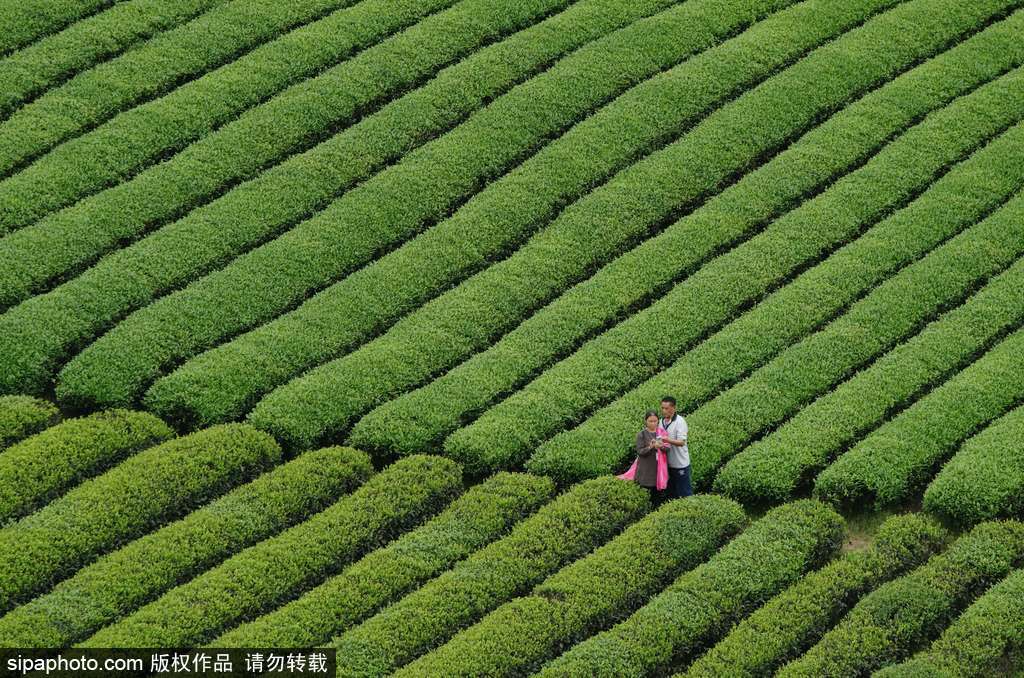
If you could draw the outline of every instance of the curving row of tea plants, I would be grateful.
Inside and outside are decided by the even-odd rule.
[[[27,0],[0,4],[0,647],[335,647],[339,676],[1024,676],[1024,0],[181,0]],[[613,477],[629,464],[641,414],[672,394],[688,422],[695,497],[653,504],[645,489]]]

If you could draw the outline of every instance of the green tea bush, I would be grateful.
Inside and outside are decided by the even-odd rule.
[[[0,371],[0,390],[45,388],[50,373],[73,347],[83,345],[134,308],[201,275],[322,210],[335,196],[451,125],[564,52],[630,18],[632,9],[617,0],[591,0],[488,48],[445,70],[435,80],[314,148],[229,191],[224,196],[106,258],[74,280],[18,306],[0,320],[19,328],[0,334],[8,358]],[[515,5],[516,11],[507,16],[501,5],[475,0],[434,17],[345,63],[277,100],[285,110],[258,109],[163,164],[100,197],[83,201],[74,208],[0,240],[0,255],[9,266],[0,268],[0,307],[29,297],[44,280],[67,271],[137,234],[137,226],[161,221],[167,205],[180,205],[180,187],[221,186],[223,166],[252,166],[258,148],[266,150],[286,141],[284,121],[296,126],[324,124],[323,116],[351,117],[427,77],[445,63],[475,49],[493,31],[512,30],[538,1]],[[335,223],[346,201],[306,222],[299,234]],[[388,0],[388,16],[397,16],[398,6]],[[375,26],[381,18],[371,12],[365,19]],[[339,233],[331,231],[324,242],[327,247]],[[262,271],[262,280],[278,279]]]
[[[1024,518],[1024,414],[1024,406],[1018,406],[964,443],[929,486],[924,494],[924,507],[930,512],[961,525],[971,525],[986,520],[998,518]]]
[[[922,490],[959,445],[988,423],[1024,401],[1024,365],[1020,358],[1024,349],[1024,330],[1017,330],[972,364],[863,439],[818,476],[813,491],[819,497],[838,504],[862,504],[872,502],[877,507],[897,504],[910,499]],[[1020,212],[1000,221],[1008,229],[1024,223]],[[1016,236],[1019,244],[1024,246],[1024,232]],[[1024,207],[1024,196],[1018,201]]]
[[[363,486],[306,521],[242,551],[113,624],[102,629],[79,645],[85,647],[189,647],[208,641],[226,629],[267,612],[340,571],[345,566],[433,514],[451,501],[462,489],[461,468],[444,458],[421,455],[401,460],[368,480]]]
[[[336,283],[291,312],[202,355],[155,384],[146,395],[148,406],[176,419],[184,416],[188,422],[207,423],[242,416],[260,396],[314,365],[360,345],[401,316],[511,250],[550,219],[556,211],[637,158],[664,143],[700,115],[718,94],[743,85],[720,70],[734,42],[710,49],[672,68],[668,67],[789,0],[700,0],[684,3],[636,23],[583,48],[514,92],[505,99],[517,116],[527,116],[538,104],[584,87],[584,82],[594,85],[586,98],[599,99],[614,85],[634,81],[668,68],[579,123],[514,169],[484,188],[451,216],[371,264]],[[713,91],[699,97],[681,95],[713,65],[718,66]],[[196,348],[224,335],[229,328],[221,322],[216,334],[196,332]],[[163,361],[171,354],[160,348],[165,341],[153,341],[153,355]],[[137,367],[135,381],[151,377],[152,368]],[[765,69],[759,64],[747,64],[745,78]],[[326,328],[317,320],[326,314],[338,320]],[[205,294],[192,299],[197,304],[214,292],[209,285]],[[640,119],[634,114],[639,106],[646,112]],[[736,40],[747,43],[748,34]]]
[[[20,169],[0,182],[0,233],[8,233],[130,177],[232,121],[243,112],[413,22],[449,0],[399,0],[390,4],[397,9],[393,18],[384,13],[382,4],[373,0],[348,11],[329,12],[354,3],[350,0],[295,0],[285,3],[269,0],[234,0],[113,60],[86,71],[20,109],[0,125],[0,177]],[[203,186],[178,186],[178,194],[201,190]],[[281,119],[281,134],[295,123]],[[320,49],[307,48],[316,38],[323,41]],[[365,10],[374,9],[372,25]],[[250,140],[250,150],[264,149]],[[327,41],[333,29],[337,42]]]
[[[1003,673],[1008,661],[1021,662],[1024,649],[1024,570],[1017,570],[988,590],[945,630],[941,636],[924,652],[904,663],[883,669],[875,674],[878,678],[983,678]]]
[[[551,499],[555,487],[549,479],[525,474],[500,473],[470,489],[436,518],[375,551],[297,599],[261,617],[222,634],[209,645],[216,647],[311,647],[321,645],[374,613],[389,602],[398,599],[499,537]]]
[[[753,524],[704,564],[686,573],[625,621],[573,647],[543,668],[538,676],[616,677],[662,675],[669,669],[683,666],[729,630],[730,626],[777,593],[829,558],[839,548],[844,530],[843,519],[830,508],[814,500],[801,500],[772,510]]]
[[[588,45],[474,113],[467,121],[363,183],[314,219],[187,287],[135,312],[75,358],[59,375],[58,396],[88,402],[131,402],[166,366],[273,318],[319,288],[372,260],[375,254],[445,216],[447,210],[479,189],[485,178],[499,176],[546,141],[627,88],[685,57],[693,46],[712,41],[714,34],[698,33],[696,39],[679,40],[686,32],[670,11],[665,19],[643,22],[644,33],[631,26]],[[478,267],[486,262],[485,251],[500,252],[514,246],[523,229],[510,229],[501,237],[494,237],[472,218],[455,221],[465,237],[495,241],[486,247],[449,241],[426,253],[413,241],[391,256],[346,280],[342,288],[362,292],[358,300],[333,288],[288,317],[289,330],[282,332],[278,321],[259,333],[264,337],[288,337],[289,349],[264,345],[262,356],[276,355],[274,374],[290,369],[293,375],[367,338],[417,304],[399,305],[399,296],[382,294],[381,289],[399,280],[416,301],[430,294],[421,277],[409,275],[415,261],[428,266],[451,260]],[[563,177],[550,190],[572,182],[580,189],[607,168],[589,167],[584,176],[565,174],[565,167],[548,153],[533,158],[526,166]],[[599,136],[609,155],[631,156],[625,149],[637,150],[632,136],[608,145],[615,132],[604,125]],[[222,306],[226,298],[239,300],[238,312],[212,314],[209,308]],[[637,12],[664,4],[665,0],[617,4]],[[367,326],[364,316],[385,312],[381,299],[389,299],[390,315]],[[495,199],[474,200],[474,214],[494,210]],[[636,118],[633,107],[615,106],[619,123]],[[345,326],[322,327],[324,316],[352,318]],[[637,35],[643,35],[658,48],[637,50]],[[676,124],[690,112],[673,106]],[[515,218],[528,225],[532,220],[520,208]],[[673,125],[661,125],[658,132],[670,135]],[[110,369],[112,355],[121,356],[116,369]],[[251,366],[243,372],[256,376],[262,371]],[[309,247],[317,247],[317,258],[308,258]],[[280,358],[302,354],[300,362]],[[437,243],[438,237],[424,236],[424,241]],[[342,344],[330,338],[342,334]],[[509,191],[498,191],[507,201]]]
[[[60,583],[49,592],[30,600],[0,618],[0,647],[68,647],[113,622],[245,548],[270,537],[320,511],[363,483],[373,472],[368,455],[349,448],[330,447],[308,452],[271,470],[180,519],[138,539],[95,561]]]
[[[0,396],[0,451],[13,444],[55,423],[59,418],[60,414],[56,407],[50,402],[30,396],[18,395]]]
[[[279,463],[282,453],[274,439],[244,424],[228,424],[211,428],[143,450],[100,476],[88,480],[36,512],[0,529],[0,613],[6,612],[56,584],[98,556],[182,516]]]
[[[782,502],[801,488],[835,456],[865,433],[882,424],[891,413],[913,402],[914,398],[941,383],[969,363],[1007,332],[1024,323],[1024,261],[1018,261],[972,296],[961,306],[943,315],[906,342],[895,348],[831,392],[820,397],[767,437],[747,448],[725,465],[715,480],[714,489],[745,503]],[[973,227],[959,237],[964,249],[977,247],[977,243],[988,241]],[[1020,153],[1024,153],[1024,136],[1022,132]],[[993,228],[1002,229],[1005,224],[993,224]]]
[[[1024,560],[1024,523],[1006,521],[983,523],[958,540],[944,553],[936,556],[908,575],[884,585],[860,601],[833,630],[801,657],[783,667],[776,675],[780,678],[835,676],[860,676],[900,660],[948,625],[955,615],[981,591],[1004,577]]]
[[[879,585],[922,563],[935,552],[941,549],[948,534],[934,522],[917,514],[895,516],[883,523],[870,546],[865,550],[847,553],[819,570],[807,575],[773,598],[731,630],[726,637],[696,661],[683,675],[687,678],[710,677],[767,676],[788,660],[797,657],[819,640],[856,601]]]
[[[60,30],[66,26],[91,14],[99,12],[113,4],[114,0],[24,0],[7,5],[0,17],[0,55],[4,55]]]
[[[397,669],[426,652],[444,643],[462,628],[470,625],[509,599],[524,594],[550,574],[585,555],[644,514],[650,508],[647,492],[634,483],[626,483],[612,476],[584,482],[568,490],[528,519],[518,524],[508,536],[484,548],[433,580],[332,641],[338,656],[338,676],[380,676]]]
[[[25,515],[45,504],[84,479],[98,474],[145,448],[173,437],[174,433],[164,422],[149,413],[112,410],[80,418],[68,419],[11,447],[0,456],[0,524]]]
[[[169,3],[159,0],[130,0],[113,5],[110,9],[79,21],[60,32],[49,36],[5,58],[0,73],[0,119],[6,118],[16,109],[42,92],[61,83],[77,73],[113,57],[160,32],[174,28],[213,8],[223,4],[229,0],[185,0]]]
[[[275,40],[230,64],[165,96],[126,112],[96,130],[62,146],[31,167],[36,175],[55,173],[66,191],[94,184],[118,184],[12,233],[0,242],[0,253],[13,255],[11,268],[0,277],[0,308],[15,304],[56,281],[67,279],[109,251],[171,222],[170,237],[191,244],[190,256],[174,262],[187,268],[183,281],[229,258],[231,243],[244,250],[322,209],[334,196],[387,161],[389,156],[373,161],[373,155],[392,147],[409,148],[406,134],[357,162],[350,158],[336,171],[322,166],[346,154],[336,147],[351,135],[331,136],[369,113],[395,95],[434,75],[442,66],[487,42],[490,29],[505,33],[536,17],[524,6],[527,18],[473,1],[441,12],[455,0],[366,0]],[[229,206],[243,210],[221,226],[233,225],[242,231],[206,252],[180,232],[200,228],[208,218],[218,218]],[[30,192],[46,192],[57,178],[27,185],[34,174],[20,174],[2,185],[17,208],[38,210],[61,196],[31,196]],[[266,190],[287,188],[300,192],[264,216],[260,211],[275,200]],[[161,150],[172,156],[165,162],[126,172]],[[66,173],[67,162],[87,161],[92,154],[91,172]],[[290,13],[295,4],[256,0],[276,7],[270,14]],[[138,246],[125,256],[130,261],[151,251]],[[384,37],[432,14],[422,22],[384,41]],[[147,82],[153,69],[143,67],[135,77]],[[215,130],[204,125],[219,114],[224,118]],[[303,79],[340,60],[336,65],[310,79]],[[218,42],[204,33],[202,43]],[[112,81],[119,84],[124,75],[115,73]],[[159,49],[155,58],[168,59]],[[364,153],[370,140],[362,139]]]
[[[743,527],[747,519],[737,503],[711,495],[702,495],[670,502],[630,527],[625,532],[586,557],[560,570],[534,589],[531,594],[506,603],[444,645],[398,671],[395,676],[526,676],[561,651],[628,615],[678,575],[702,563]]]

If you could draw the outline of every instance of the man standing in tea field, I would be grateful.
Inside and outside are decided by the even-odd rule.
[[[661,399],[662,426],[668,434],[666,440],[670,445],[668,453],[668,467],[669,475],[668,494],[669,498],[687,497],[693,494],[692,488],[690,462],[687,442],[688,428],[684,418],[676,413],[676,399],[671,396],[666,396]]]

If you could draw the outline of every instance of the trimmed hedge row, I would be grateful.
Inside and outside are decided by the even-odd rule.
[[[905,576],[882,586],[859,602],[842,621],[803,656],[783,667],[776,675],[780,678],[835,676],[859,676],[904,658],[918,646],[947,626],[953,617],[981,591],[1004,577],[1024,560],[1024,523],[1008,521],[983,523],[955,542],[945,553],[935,556],[924,565]]]
[[[742,451],[724,467],[715,479],[714,489],[746,504],[785,501],[847,447],[935,385],[940,384],[972,361],[1006,333],[1024,324],[1024,260],[1020,260],[994,279],[961,306],[938,318],[914,337],[883,356],[831,392],[807,406],[777,430]],[[972,228],[957,238],[959,246],[944,246],[961,252],[985,246],[984,226]],[[1024,185],[1024,166],[1018,159],[1024,156],[1024,127],[1020,128],[1020,145],[1008,167],[994,169],[1010,175],[1019,167],[1018,185]],[[991,175],[975,175],[974,190],[993,194],[992,184],[982,181]],[[963,192],[951,197],[950,203],[961,205],[967,200]],[[1006,229],[1005,220],[990,224],[994,230]]]
[[[947,308],[963,302],[976,289],[1024,253],[1024,196],[1018,196],[993,215],[884,282],[837,319],[788,349],[745,380],[699,409],[689,420],[694,430],[705,431],[691,469],[696,484],[707,487],[721,464],[757,436],[794,413],[821,393],[828,391],[898,343],[914,335],[919,328]],[[868,464],[878,473],[877,453]],[[1024,123],[1017,128],[1024,141]],[[962,205],[962,195],[951,203]]]
[[[121,184],[0,239],[0,256],[13,260],[9,271],[0,271],[0,308],[22,301],[57,280],[69,278],[103,254],[159,226],[167,226],[113,258],[113,267],[157,267],[150,296],[188,281],[323,208],[338,193],[462,117],[486,99],[550,59],[552,46],[571,47],[588,36],[578,26],[560,25],[566,32],[512,56],[491,60],[495,83],[462,63],[455,69],[469,81],[453,86],[453,78],[444,78],[444,84],[388,104],[383,115],[396,129],[375,114],[342,134],[330,135],[479,46],[538,18],[519,8],[509,16],[491,17],[501,9],[474,1],[444,11],[260,105],[169,159]],[[453,0],[369,0],[325,19],[314,34],[303,33],[282,47],[275,63],[286,69],[323,58],[322,49],[307,49],[308,44],[327,45],[343,52],[382,37],[381,31],[394,30]],[[187,247],[187,252],[172,260],[155,258],[151,247]],[[225,96],[226,87],[199,81],[211,96]],[[122,314],[138,303],[118,297]],[[180,126],[167,122],[159,128],[169,135]],[[571,15],[592,14],[585,3]],[[132,149],[154,144],[135,138]],[[174,116],[188,113],[181,105],[171,108]],[[227,190],[227,194],[200,208],[207,200]],[[394,132],[394,139],[382,135],[384,129]]]
[[[9,358],[0,373],[0,391],[42,389],[66,353],[83,345],[124,314],[217,265],[321,208],[337,193],[451,125],[495,95],[592,35],[613,28],[617,17],[632,15],[623,3],[612,0],[595,0],[581,4],[511,38],[482,50],[440,73],[431,83],[391,103],[343,133],[241,185],[214,202],[123,250],[112,254],[81,276],[45,295],[31,299],[0,317],[0,325],[19,328],[1,355]],[[475,4],[454,8],[341,66],[352,70],[354,82],[364,82],[356,93],[352,83],[337,82],[332,114],[351,113],[387,93],[380,72],[387,64],[374,57],[386,49],[398,60],[390,66],[407,85],[471,47],[463,44],[492,25],[487,17],[501,9],[497,4],[474,0]],[[113,225],[115,235],[126,211],[146,209],[165,192],[154,188],[137,193],[131,207],[107,205],[103,214],[90,216],[88,227],[70,228],[57,241],[49,230],[37,235],[53,245],[45,250],[44,261],[75,250],[85,233],[109,232],[106,225]],[[236,140],[232,148],[221,148],[216,162],[199,162],[195,170],[206,176],[229,157],[243,163],[251,160],[250,140]],[[25,261],[26,271],[37,267],[41,260],[19,246],[14,262]],[[287,117],[297,120],[314,108],[312,104]],[[31,294],[31,287],[13,284],[16,295]],[[74,238],[75,246],[58,247],[64,236]],[[6,260],[2,245],[24,232],[0,240],[0,255]],[[424,24],[445,34],[441,41]],[[0,269],[0,300],[6,286]],[[262,133],[272,134],[273,124]],[[0,332],[0,344],[8,339]],[[176,167],[172,162],[157,167]]]
[[[1024,660],[1024,570],[1017,570],[987,591],[944,631],[928,650],[902,664],[886,668],[875,674],[878,678],[986,677],[1000,674],[1007,660]]]
[[[679,39],[692,24],[675,21],[678,10],[643,24],[644,32],[631,27],[582,48],[538,76],[508,92],[445,135],[421,147],[350,192],[318,216],[277,239],[236,259],[228,266],[134,313],[78,356],[59,374],[59,397],[104,404],[132,402],[165,367],[280,314],[317,289],[373,260],[375,254],[415,234],[475,191],[489,177],[498,177],[544,142],[625,89],[684,58],[692,47],[702,47],[716,36],[702,33],[697,41]],[[338,348],[350,347],[409,309],[430,292],[411,284],[414,300],[401,305],[399,296],[383,294],[381,287],[409,281],[406,261],[430,262],[467,258],[479,268],[488,248],[449,242],[426,254],[413,244],[381,265],[370,266],[355,285],[363,295],[357,301],[331,290],[330,309],[323,308],[325,297],[289,318],[293,325],[315,325],[316,333],[302,332],[302,359],[282,363],[280,349],[265,347],[260,353],[277,353],[276,371],[291,370],[290,377],[335,355]],[[368,296],[371,310],[382,306],[378,299],[392,297],[386,317],[373,323],[325,332],[323,316],[349,315]],[[563,178],[552,188],[555,192],[565,183],[580,191],[595,177],[567,175],[550,152],[529,163],[549,175],[560,167]],[[647,0],[642,3],[612,3],[634,15],[656,10],[666,0]],[[690,122],[703,107],[703,99],[660,122]],[[629,161],[633,137],[605,152],[620,165]],[[498,200],[488,199],[471,210],[478,214],[506,204],[508,193],[500,191]],[[600,120],[622,120],[624,109],[635,119],[635,107],[612,106]],[[492,237],[499,252],[514,244],[521,231],[509,229],[504,238]],[[487,234],[465,219],[457,223],[487,241]],[[600,128],[603,141],[614,135],[610,125],[591,124],[588,129]],[[344,336],[341,346],[324,339],[334,333]],[[226,300],[235,300],[238,308],[223,313]],[[650,136],[671,134],[674,128],[669,125]],[[615,166],[588,169],[599,176]],[[119,355],[117,369],[110,369],[112,355]],[[282,336],[276,328],[268,328],[266,335]],[[530,224],[529,213],[516,217]],[[309,259],[310,248],[316,249],[317,257]],[[674,28],[678,33],[665,33],[661,28]],[[637,49],[641,39],[650,49]],[[250,366],[248,374],[261,374]],[[346,280],[345,292],[354,286]]]
[[[187,0],[171,3],[160,0],[129,0],[115,5],[109,10],[75,23],[63,31],[15,53],[4,59],[0,68],[0,120],[38,94],[60,83],[78,72],[106,60],[159,33],[186,22],[229,0]]]
[[[293,152],[307,149],[381,100],[435,71],[450,58],[446,42],[462,43],[463,35],[445,41],[433,32],[455,0],[365,0],[280,36],[237,59],[154,100],[125,111],[91,131],[62,144],[0,184],[0,234],[17,230],[47,216],[32,228],[36,238],[49,231],[65,235],[76,226],[91,237],[75,244],[74,253],[55,259],[81,264],[155,226],[175,219]],[[0,147],[0,169],[39,145],[31,138],[49,132],[48,123],[70,105],[59,93],[85,79],[81,106],[94,106],[93,97],[109,98],[107,91],[134,90],[153,86],[153,77],[166,71],[172,82],[180,61],[202,70],[209,55],[235,57],[234,42],[249,43],[249,32],[267,37],[288,24],[337,6],[351,5],[351,0],[305,0],[283,3],[272,0],[236,0],[126,56],[86,73],[19,111],[0,127],[5,136]],[[423,48],[423,64],[419,69],[403,63],[403,52],[411,46]],[[479,45],[478,32],[456,23],[473,49]],[[425,32],[439,44],[429,49],[422,38]],[[45,271],[55,264],[37,256]],[[99,214],[106,220],[95,224],[88,218]],[[123,213],[110,215],[114,202]],[[399,32],[427,16],[425,22]],[[67,173],[69,165],[81,169]],[[12,301],[0,295],[5,306]]]
[[[305,453],[275,468],[178,520],[105,556],[58,584],[52,591],[27,602],[0,618],[0,645],[12,647],[68,647],[241,550],[270,537],[320,511],[361,484],[374,473],[367,454],[348,448],[326,448]]]
[[[828,559],[839,548],[844,532],[844,520],[829,507],[816,501],[802,500],[774,509],[757,521],[704,564],[682,575],[671,585],[625,621],[575,646],[540,670],[539,676],[631,676],[662,675],[670,668],[684,665],[763,601],[796,581],[806,572]]]
[[[1024,329],[1015,332],[971,365],[862,440],[816,477],[814,495],[837,504],[861,504],[872,501],[876,507],[896,504],[910,498],[922,489],[959,445],[988,423],[1010,409],[1024,402]],[[1009,231],[1016,227],[1017,244],[1024,247],[1024,217],[1019,213],[1002,220],[1003,227]],[[973,247],[991,246],[976,242]]]
[[[529,377],[569,351],[590,334],[654,296],[667,285],[691,272],[722,246],[758,229],[800,198],[813,192],[859,161],[917,117],[997,75],[1006,64],[1024,64],[1024,45],[1016,38],[1024,28],[1024,11],[901,76],[846,108],[762,168],[755,171],[693,213],[611,263],[530,317],[491,348],[473,357],[422,388],[386,403],[360,419],[351,432],[351,441],[364,448],[409,454],[436,447],[443,438],[504,394],[519,388]],[[396,418],[404,423],[400,428],[389,425]],[[662,252],[674,252],[674,257],[664,257]],[[199,360],[194,369],[209,364]]]
[[[644,514],[650,508],[647,490],[613,477],[605,477],[583,483],[567,491],[515,527],[510,535],[484,548],[433,580],[332,641],[338,652],[338,676],[379,676],[394,670],[446,641],[462,628],[471,624],[510,598],[524,594],[551,573],[580,558]]]
[[[950,27],[964,17],[957,10],[943,11],[942,30],[933,24],[938,14],[923,11],[925,3],[910,2],[882,16],[781,73],[704,120],[685,137],[620,173],[602,188],[585,196],[510,258],[490,268],[395,325],[387,335],[348,356],[329,362],[269,394],[252,411],[250,419],[280,435],[288,445],[305,447],[345,431],[360,414],[480,350],[536,308],[588,273],[595,265],[635,243],[687,205],[716,190],[763,155],[771,155],[807,127],[869,86],[936,46],[930,43],[945,30],[958,34],[970,26]],[[905,42],[902,47],[878,51],[875,39],[898,29]],[[827,19],[843,15],[839,8],[830,8],[809,18],[807,32]],[[504,444],[519,423],[491,438],[492,443]],[[779,35],[773,45],[804,37],[795,29],[792,34]],[[842,3],[845,11],[865,13],[865,7],[856,3]],[[837,85],[824,90],[819,83],[826,76]]]
[[[283,607],[223,634],[209,645],[216,647],[311,647],[325,644],[333,637],[370,616],[390,601],[398,599],[499,537],[552,498],[554,487],[550,480],[533,475],[500,473],[469,490],[442,513],[426,524],[366,556],[342,572]]]
[[[97,475],[141,450],[174,437],[174,431],[150,413],[113,410],[79,418],[66,420],[13,446],[0,456],[0,524],[25,515],[45,504],[88,477]]]
[[[100,11],[113,4],[115,0],[21,0],[6,4],[4,13],[0,15],[0,55],[4,55],[17,49],[21,48],[87,16]]]
[[[475,625],[457,634],[452,640],[400,670],[395,676],[523,676],[537,669],[545,661],[558,655],[560,650],[586,638],[636,609],[681,573],[702,563],[745,526],[746,516],[737,503],[711,495],[704,495],[667,503],[588,556],[560,570],[534,589],[529,596],[515,599],[493,611]]]
[[[529,462],[530,469],[564,479],[608,472],[624,459],[625,441],[635,436],[636,416],[665,393],[677,393],[683,412],[697,406],[815,329],[905,265],[1000,204],[999,194],[985,195],[982,200],[948,208],[948,199],[959,197],[953,190],[972,178],[972,160],[947,174],[919,207],[885,218],[927,188],[934,178],[1014,120],[1024,102],[1024,73],[1024,69],[996,82],[933,116],[892,144],[861,169],[787,215],[732,256],[728,254],[669,293],[649,312],[627,321],[566,360],[475,424],[449,439],[449,450],[461,436],[478,436],[497,421],[516,421],[523,448],[565,426],[562,404],[568,392],[586,410],[614,395],[625,377],[644,378],[646,366],[661,367],[676,349],[686,351],[676,363],[589,417],[582,426],[556,435],[540,446]],[[713,320],[723,320],[721,308],[737,313],[742,307],[729,309],[728,302],[716,303],[737,271],[741,275],[731,294],[766,293],[783,282],[793,281],[702,343],[695,343],[718,327]],[[932,203],[937,194],[944,209],[923,215],[920,222],[905,217]],[[849,245],[794,279],[794,275],[849,240]],[[674,345],[668,350],[668,339],[690,338],[697,346]],[[901,229],[913,227],[917,240],[906,239]],[[657,347],[644,340],[652,335],[664,337]],[[606,375],[603,384],[594,378],[596,374]],[[695,448],[695,459],[704,453]]]
[[[707,99],[679,86],[688,80],[682,74],[718,65],[716,88],[735,82],[710,55],[728,52],[734,43],[747,41],[747,35],[695,57],[627,93],[572,129],[472,198],[451,217],[329,288],[294,311],[198,358],[154,386],[145,398],[150,408],[192,421],[213,422],[243,415],[260,396],[305,370],[363,342],[402,315],[512,248],[552,216],[557,209],[667,139],[708,105]],[[582,66],[586,74],[607,74],[609,84],[621,81],[627,71],[647,75],[711,44],[789,0],[695,0],[636,23],[580,51],[536,81],[548,83]],[[583,75],[563,87],[571,91],[582,87]],[[325,314],[338,319],[327,328],[319,321]],[[539,94],[566,96],[557,86]],[[639,106],[646,112],[642,118],[634,114]],[[711,88],[699,88],[714,99]],[[242,374],[237,369],[239,363],[248,366]],[[230,328],[221,322],[220,335]]]
[[[13,444],[55,423],[59,419],[60,413],[52,403],[35,397],[22,395],[0,396],[0,451]]]
[[[999,518],[1024,517],[1024,410],[1024,406],[1019,406],[995,421],[983,431],[966,441],[927,488],[924,497],[924,506],[928,511],[960,525],[971,525],[984,520]]]
[[[15,112],[0,128],[0,176],[8,177],[0,185],[0,234],[15,230],[118,181],[167,156],[287,86],[313,74],[351,53],[353,46],[342,40],[303,59],[296,49],[302,38],[327,37],[321,28],[331,25],[337,28],[339,16],[316,20],[356,0],[295,0],[286,4],[269,0],[232,0],[111,60],[85,71]],[[60,170],[69,166],[76,167],[75,177],[62,176]],[[281,62],[288,56],[294,58],[290,68]]]
[[[801,579],[788,589],[774,597],[730,631],[726,637],[696,661],[682,676],[696,678],[701,676],[718,677],[766,676],[790,659],[794,658],[816,643],[856,601],[879,585],[921,564],[943,546],[948,533],[932,521],[916,513],[889,518],[881,527],[868,550],[851,552]]]
[[[461,467],[448,459],[423,455],[403,459],[369,479],[362,487],[301,524],[248,548],[88,638],[79,647],[190,647],[215,637],[218,632],[266,612],[323,581],[360,556],[384,544],[402,532],[429,517],[451,501],[462,489]]]
[[[44,591],[99,555],[181,516],[277,464],[281,457],[280,447],[269,436],[243,424],[229,424],[211,428],[152,447],[135,455],[98,477],[88,480],[38,511],[0,530],[0,614]]]

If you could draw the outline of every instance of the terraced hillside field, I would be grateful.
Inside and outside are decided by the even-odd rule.
[[[1024,676],[1024,0],[0,0],[0,648],[336,648],[338,676],[867,676]],[[643,414],[671,394],[688,424],[694,497],[654,503],[645,489],[614,477],[629,465]]]

